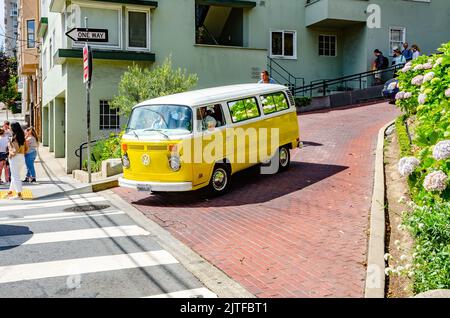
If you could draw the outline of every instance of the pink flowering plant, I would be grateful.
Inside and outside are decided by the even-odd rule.
[[[414,291],[418,293],[432,289],[450,289],[450,222],[450,43],[442,46],[438,51],[443,53],[430,56],[421,56],[398,73],[399,87],[400,93],[395,103],[404,113],[399,122],[399,127],[407,129],[402,123],[408,122],[407,137],[398,135],[401,151],[403,157],[398,166],[400,174],[407,179],[410,187],[411,197],[414,201],[410,213],[404,215],[403,225],[407,227],[413,235],[415,242],[412,276],[414,284]]]

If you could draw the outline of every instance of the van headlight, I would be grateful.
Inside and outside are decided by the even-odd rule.
[[[125,153],[122,157],[122,163],[123,167],[128,168],[130,167],[130,161],[128,155]]]
[[[169,159],[169,164],[171,169],[176,172],[177,171],[179,171],[181,167],[181,162],[180,157],[176,156],[171,156]]]

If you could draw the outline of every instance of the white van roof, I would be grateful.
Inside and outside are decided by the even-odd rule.
[[[155,98],[142,102],[134,107],[138,107],[143,105],[166,104],[174,104],[192,106],[204,105],[224,100],[229,100],[236,99],[241,97],[261,94],[265,94],[282,90],[287,90],[286,86],[275,84],[241,84],[239,85],[233,85],[210,88],[197,90]]]

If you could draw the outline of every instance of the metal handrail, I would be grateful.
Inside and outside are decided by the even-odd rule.
[[[301,87],[297,87],[293,89],[293,95],[305,94],[305,92],[309,91],[312,97],[312,90],[322,88],[324,96],[326,96],[326,91],[327,87],[334,85],[351,81],[359,81],[360,85],[360,89],[362,89],[363,78],[371,77],[372,76],[379,72],[382,74],[393,71],[395,73],[405,65],[400,63],[400,65],[396,65],[385,69],[379,70],[368,71],[351,75],[344,76],[339,78],[329,80],[313,81],[308,85]]]
[[[268,70],[270,75],[274,74],[275,73],[285,81],[287,82],[291,91],[292,91],[300,85],[303,87],[305,84],[305,79],[302,77],[298,77],[293,75],[286,69],[272,58],[268,56],[267,58],[268,60]],[[277,70],[274,66],[278,67],[281,70]]]
[[[83,156],[83,150],[87,148],[88,141],[81,144],[79,148],[75,150],[75,156],[78,157],[79,157],[79,169],[82,170]],[[98,142],[100,140],[94,140],[89,142],[91,144]],[[92,157],[92,154],[91,155]]]

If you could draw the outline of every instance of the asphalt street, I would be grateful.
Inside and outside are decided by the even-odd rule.
[[[217,297],[188,271],[168,252],[152,239],[152,234],[139,226],[123,211],[114,206],[110,201],[98,194],[85,194],[69,196],[60,195],[47,199],[32,201],[0,201],[0,297],[167,297]]]

